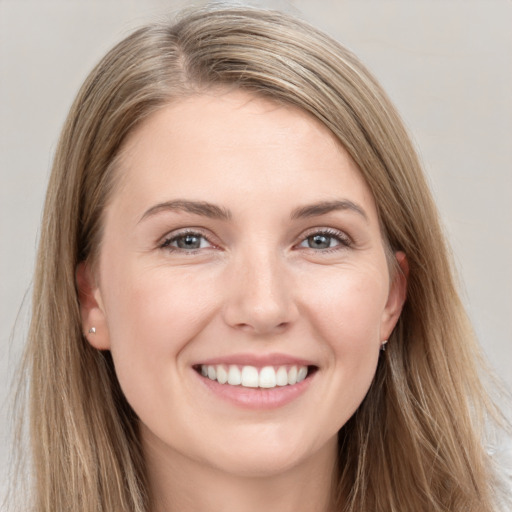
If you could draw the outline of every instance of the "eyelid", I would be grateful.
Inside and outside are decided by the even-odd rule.
[[[332,238],[336,238],[340,241],[340,246],[319,250],[318,249],[306,248],[316,252],[326,252],[345,249],[353,245],[354,241],[346,232],[332,227],[314,227],[305,231],[299,236],[297,241],[294,245],[294,247],[298,247],[302,243],[309,237],[319,234],[320,235],[325,235]]]
[[[192,253],[196,251],[212,248],[219,248],[219,245],[212,241],[212,237],[209,233],[207,234],[203,228],[195,227],[188,227],[186,228],[181,228],[173,230],[162,237],[157,243],[158,248],[170,251],[175,251]],[[210,247],[186,250],[171,246],[170,244],[175,240],[186,235],[195,235],[203,238],[209,243]]]
[[[173,251],[180,251],[191,253],[202,250],[213,248],[217,249],[221,248],[219,243],[215,241],[215,236],[203,228],[199,227],[187,227],[173,230],[161,237],[157,243],[157,248]],[[309,237],[315,235],[324,235],[339,240],[339,246],[318,250],[320,249],[304,248],[317,252],[327,252],[331,251],[342,250],[352,246],[355,241],[345,231],[335,228],[323,226],[318,226],[307,229],[300,234],[293,245],[294,248],[299,248],[300,244],[304,242]],[[170,245],[175,239],[188,235],[196,235],[208,241],[209,247],[203,248],[184,250]]]

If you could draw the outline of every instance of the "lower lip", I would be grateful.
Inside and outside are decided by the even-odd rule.
[[[305,379],[299,383],[280,387],[270,388],[251,388],[240,386],[234,386],[226,384],[220,384],[218,381],[207,378],[196,372],[197,376],[206,388],[212,393],[222,399],[238,407],[256,410],[266,410],[278,408],[286,405],[298,398],[308,389],[315,374],[310,375]]]

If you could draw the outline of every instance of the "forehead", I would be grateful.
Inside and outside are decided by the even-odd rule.
[[[117,171],[119,186],[113,196],[122,197],[124,193],[138,196],[130,201],[143,203],[169,199],[169,194],[194,199],[224,202],[227,198],[231,201],[244,196],[259,197],[267,202],[274,200],[286,203],[285,199],[294,197],[302,202],[334,199],[332,196],[349,191],[360,201],[373,204],[373,198],[356,164],[330,131],[322,123],[300,109],[241,91],[212,91],[170,103],[152,115],[133,131],[125,142]],[[287,198],[282,196],[283,191],[287,191]]]
[[[323,146],[346,153],[330,130],[310,114],[295,106],[240,90],[213,89],[199,94],[191,95],[168,104],[142,122],[127,138],[123,145],[124,162],[129,165],[129,160],[135,157],[135,153],[151,138],[155,147],[165,139],[165,145],[172,141],[178,147],[192,140],[197,143],[197,156],[212,148],[225,149],[245,147],[252,149],[259,144],[263,144],[270,149],[283,142],[288,146],[303,142],[304,138],[315,134],[317,143],[321,138]]]

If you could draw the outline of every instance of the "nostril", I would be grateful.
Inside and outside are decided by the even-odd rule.
[[[250,281],[240,279],[232,293],[228,295],[223,307],[223,318],[228,325],[246,333],[264,334],[269,333],[282,332],[288,328],[298,317],[296,304],[289,293],[282,289],[276,290],[276,284],[268,279],[264,279],[253,285]]]

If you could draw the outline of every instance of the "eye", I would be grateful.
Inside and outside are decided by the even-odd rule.
[[[193,251],[205,248],[212,247],[212,245],[205,236],[200,233],[194,232],[183,232],[181,233],[173,234],[164,240],[160,247],[162,248],[179,251]]]
[[[351,242],[350,238],[342,232],[337,230],[327,229],[325,230],[317,231],[310,234],[297,246],[315,250],[341,249],[350,246]]]

